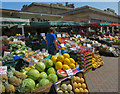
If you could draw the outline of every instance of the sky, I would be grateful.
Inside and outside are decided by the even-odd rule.
[[[73,4],[75,5],[75,9],[76,8],[88,5],[88,6],[103,10],[107,9],[108,8],[114,9],[117,14],[118,14],[118,2],[67,2],[70,4],[74,3]],[[2,6],[0,6],[0,8],[7,9],[17,10],[21,10],[22,6],[25,5],[29,5],[33,2],[2,2]],[[47,4],[54,3],[58,3],[56,2],[43,2],[45,3],[49,3]],[[64,5],[65,5],[65,2],[58,2],[61,3]],[[36,2],[39,3],[41,2]]]

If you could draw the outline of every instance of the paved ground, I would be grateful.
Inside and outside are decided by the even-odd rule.
[[[86,74],[85,76],[88,86],[90,92],[118,92],[118,58],[114,57],[106,57],[102,56],[103,62],[104,60],[104,65],[101,67],[97,69]]]

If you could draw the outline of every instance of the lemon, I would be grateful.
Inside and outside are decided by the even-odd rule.
[[[63,55],[59,55],[57,58],[57,61],[64,62],[64,56]]]
[[[70,58],[70,55],[67,53],[65,53],[63,54],[64,58]]]
[[[70,66],[71,69],[75,69],[75,64],[73,63],[71,63]]]
[[[64,59],[64,64],[69,65],[70,65],[70,60],[67,58]]]
[[[63,70],[66,70],[70,68],[68,65],[65,64],[62,66]]]
[[[62,63],[58,61],[59,62],[56,62],[55,66],[56,70],[58,70],[62,69]]]
[[[69,59],[71,63],[75,63],[75,60],[73,58],[69,58]]]
[[[52,56],[51,59],[55,65],[55,62],[56,64],[57,58],[55,56]]]

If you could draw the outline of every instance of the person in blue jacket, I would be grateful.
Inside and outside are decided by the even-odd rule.
[[[56,35],[52,32],[54,32],[54,28],[52,26],[46,36],[46,40],[48,51],[49,54],[55,55],[57,52],[57,40]]]

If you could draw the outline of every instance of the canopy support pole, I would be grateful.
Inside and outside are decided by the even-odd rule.
[[[22,35],[24,35],[24,26],[22,24]]]

